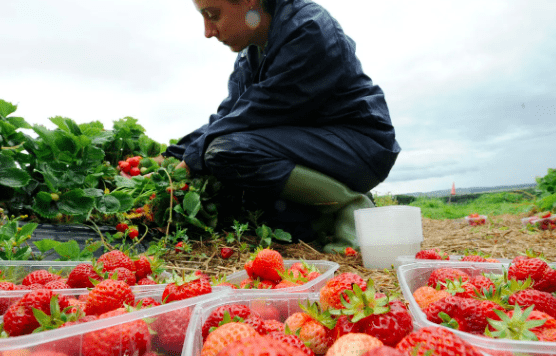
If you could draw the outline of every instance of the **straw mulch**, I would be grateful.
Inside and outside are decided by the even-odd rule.
[[[423,219],[423,231],[424,239],[421,249],[438,248],[452,255],[463,255],[466,250],[479,251],[490,255],[495,258],[512,258],[528,249],[538,252],[542,252],[549,261],[556,261],[556,232],[550,231],[529,231],[523,228],[520,219],[526,216],[509,215],[489,216],[486,225],[475,227],[469,226],[464,219],[450,220],[439,220]],[[221,275],[226,275],[242,270],[245,262],[251,254],[247,251],[240,253],[239,244],[226,245],[221,241],[206,242],[194,242],[192,254],[178,254],[172,253],[164,256],[169,268],[185,272],[199,269],[212,276]],[[319,247],[312,243],[301,242],[287,245],[273,244],[272,247],[280,252],[285,259],[324,260],[337,262],[340,266],[336,274],[344,272],[350,272],[357,273],[366,280],[371,278],[379,290],[395,294],[400,293],[395,269],[380,270],[364,268],[361,255],[354,257],[325,254],[319,251]],[[225,246],[233,248],[235,252],[231,258],[225,260],[220,257],[220,248]],[[245,237],[242,241],[249,241],[250,237]],[[254,237],[250,241],[255,242]]]

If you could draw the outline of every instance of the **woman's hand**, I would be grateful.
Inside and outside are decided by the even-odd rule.
[[[186,169],[188,173],[190,173],[190,169],[189,168],[185,162],[186,161],[182,161],[175,167],[178,168],[184,168]]]

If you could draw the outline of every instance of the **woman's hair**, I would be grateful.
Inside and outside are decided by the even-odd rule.
[[[275,1],[277,0],[259,0],[263,9],[263,10],[271,15],[273,15],[274,10],[275,6]],[[226,0],[228,1],[235,4],[240,2],[242,0]]]

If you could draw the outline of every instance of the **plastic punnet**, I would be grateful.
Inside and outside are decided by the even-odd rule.
[[[415,327],[420,328],[428,326],[443,326],[431,322],[427,319],[425,314],[420,308],[413,297],[413,292],[418,288],[426,285],[431,274],[435,269],[448,267],[458,269],[464,271],[472,276],[488,273],[502,274],[504,270],[507,266],[501,263],[487,263],[453,262],[450,263],[427,260],[426,262],[415,263],[401,266],[397,268],[397,274],[401,290],[405,299],[409,304],[409,309],[413,317]],[[531,356],[552,355],[556,353],[556,343],[552,342],[527,341],[523,341],[500,339],[494,339],[452,329],[448,329],[471,344],[485,350],[485,354],[488,355],[488,350],[493,351],[502,351],[511,352],[517,354],[523,353]],[[556,267],[556,263],[551,263],[549,266]]]

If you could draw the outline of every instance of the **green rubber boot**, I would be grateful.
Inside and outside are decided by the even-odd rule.
[[[352,190],[340,182],[320,172],[303,166],[297,165],[292,171],[281,194],[282,198],[298,203],[306,205],[316,206],[323,216],[315,225],[321,224],[327,220],[333,222],[334,240],[326,244],[323,250],[327,253],[337,252],[342,253],[347,246],[359,250],[355,227],[354,211],[359,209],[370,208],[375,206],[367,195]]]

